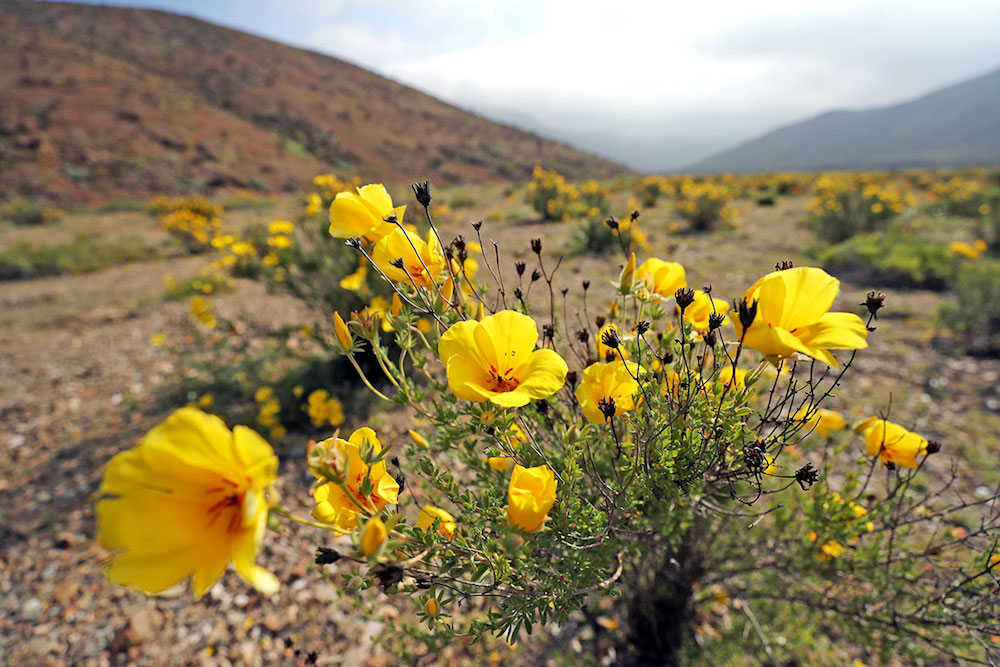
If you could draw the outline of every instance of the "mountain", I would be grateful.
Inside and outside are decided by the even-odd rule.
[[[158,11],[18,0],[1,0],[0,13],[0,198],[15,194],[70,203],[239,187],[268,192],[301,191],[315,174],[331,171],[340,176],[399,183],[428,178],[438,183],[479,182],[528,178],[535,163],[558,170],[571,178],[601,178],[627,172],[624,167],[530,133],[494,123],[348,63],[186,17]]]
[[[808,120],[783,127],[689,166],[687,170],[693,172],[801,170],[954,166],[1000,164],[1000,69],[988,74],[939,90],[902,104],[866,110],[828,112]]]
[[[737,143],[736,140],[723,138],[699,139],[677,136],[654,136],[643,138],[629,137],[609,131],[595,131],[577,130],[548,123],[522,111],[506,109],[484,110],[480,112],[485,116],[556,139],[581,150],[615,161],[639,172],[664,173],[679,171],[696,160],[702,159]]]

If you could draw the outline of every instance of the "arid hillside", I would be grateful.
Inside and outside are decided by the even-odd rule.
[[[513,128],[493,123],[348,63],[186,17],[155,11],[13,0],[0,5],[0,196],[91,203],[159,194],[243,188],[269,192],[300,190],[314,174],[326,171],[369,179],[404,182],[431,175],[440,183],[473,183],[527,178],[534,163],[555,168],[571,177],[599,178],[624,172],[623,167]]]

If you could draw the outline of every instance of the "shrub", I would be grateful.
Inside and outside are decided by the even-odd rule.
[[[728,185],[707,180],[701,181],[686,179],[678,187],[675,207],[678,214],[690,223],[692,230],[702,232],[713,229],[719,221],[734,224],[738,219],[738,210],[729,205],[735,197],[735,193]]]
[[[950,287],[957,268],[956,256],[947,248],[940,245],[919,241],[904,233],[873,233],[859,235],[820,251],[817,255],[818,263],[826,269],[854,282],[882,287],[917,288],[944,290]]]
[[[49,224],[62,219],[62,212],[57,208],[33,202],[21,197],[16,197],[9,202],[0,209],[0,218],[8,221],[16,225],[36,225]]]
[[[943,307],[939,315],[940,324],[958,333],[963,337],[970,352],[981,355],[1000,356],[1000,261],[992,259],[966,261],[958,272],[954,285],[955,304]]]
[[[57,275],[95,272],[117,265],[154,258],[160,254],[159,249],[150,245],[141,237],[133,235],[111,241],[105,241],[86,235],[79,235],[73,241],[52,245],[40,245],[23,241],[0,252],[0,280],[32,278]]]
[[[149,204],[149,209],[158,214],[161,228],[181,243],[188,252],[194,254],[210,250],[214,238],[222,233],[222,207],[203,197],[195,196],[176,198],[159,196],[152,199]]]
[[[815,182],[815,196],[808,206],[810,225],[819,238],[829,243],[839,243],[859,234],[885,230],[892,219],[917,202],[915,196],[908,192],[904,195],[895,184],[891,183],[882,175],[862,172],[825,173]]]
[[[661,196],[672,196],[674,193],[673,183],[668,179],[662,176],[656,175],[651,175],[643,178],[635,188],[635,193],[643,207],[650,208],[654,207]]]
[[[767,273],[731,308],[725,299],[686,287],[686,273],[678,263],[630,255],[615,284],[618,293],[611,306],[565,330],[551,281],[561,264],[552,262],[540,238],[532,240],[532,283],[545,281],[534,297],[523,289],[526,266],[518,262],[516,285],[480,287],[464,279],[469,243],[460,237],[441,248],[436,228],[419,235],[397,228],[385,232],[375,214],[361,226],[356,216],[330,220],[331,232],[352,235],[351,247],[393,295],[391,304],[321,321],[333,351],[345,357],[377,399],[407,408],[418,419],[405,440],[364,428],[309,444],[305,458],[314,478],[311,520],[273,502],[269,519],[299,522],[323,532],[315,564],[339,570],[331,579],[346,597],[371,614],[380,591],[413,602],[412,618],[386,625],[382,641],[406,663],[453,641],[493,634],[514,642],[544,623],[565,628],[588,621],[581,611],[601,604],[628,623],[619,654],[639,664],[676,662],[689,650],[710,603],[740,611],[753,622],[742,649],[763,662],[798,661],[801,646],[770,646],[755,613],[769,626],[791,617],[796,638],[803,619],[833,635],[848,660],[872,652],[908,662],[947,657],[993,658],[996,652],[980,635],[1000,622],[995,586],[1000,495],[953,503],[924,483],[923,466],[943,446],[884,419],[870,418],[857,426],[862,442],[841,430],[846,420],[819,411],[832,393],[845,394],[844,379],[885,297],[867,296],[867,322],[854,313],[827,313],[840,287],[821,269],[797,267]],[[106,508],[134,509],[130,488],[156,494],[146,475],[164,487],[161,510],[179,553],[220,543],[219,563],[236,557],[239,574],[267,594],[279,584],[249,559],[259,547],[267,489],[254,487],[254,505],[238,494],[206,501],[206,511],[223,506],[230,520],[191,527],[189,506],[172,511],[174,485],[202,498],[218,492],[217,478],[252,462],[231,460],[243,436],[214,424],[203,446],[219,448],[224,470],[210,456],[194,476],[183,466],[156,465],[172,448],[126,455],[110,464],[98,505],[100,531],[120,551],[148,549],[141,534],[127,531]],[[253,391],[255,422],[279,438],[284,400],[269,384]],[[188,570],[154,563],[125,582],[154,593],[187,577]],[[276,462],[267,444],[253,440],[253,480],[273,481]],[[199,593],[219,576],[192,558]],[[171,423],[216,423],[188,409],[171,418]],[[232,529],[249,530],[239,553],[231,555]],[[309,404],[329,416],[328,395],[318,394]],[[286,288],[301,262],[283,264]],[[418,183],[414,192],[427,208],[430,190]],[[292,234],[284,224],[267,230],[270,237]],[[195,309],[204,322],[212,310],[200,301]],[[363,351],[373,360],[367,368],[358,363]],[[149,462],[149,471],[122,462]],[[372,195],[387,212],[392,204]]]
[[[556,171],[547,171],[536,165],[533,171],[532,178],[527,187],[526,200],[536,212],[542,215],[544,220],[552,221],[569,219],[571,215],[571,206],[580,196],[579,190],[566,182],[564,177]]]

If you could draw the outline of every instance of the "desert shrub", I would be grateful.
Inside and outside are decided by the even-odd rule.
[[[749,659],[778,663],[801,660],[801,647],[767,642],[784,621],[800,639],[804,621],[824,631],[846,660],[889,656],[906,664],[929,659],[997,659],[997,648],[984,637],[1000,623],[1000,601],[995,594],[1000,495],[954,501],[926,481],[924,464],[945,446],[876,416],[847,431],[844,417],[826,409],[830,396],[850,393],[847,375],[885,297],[851,295],[868,313],[826,313],[840,288],[824,270],[810,267],[782,268],[766,274],[733,304],[708,290],[691,290],[681,264],[627,252],[612,303],[561,327],[565,306],[555,298],[559,268],[539,238],[531,240],[532,271],[518,261],[515,280],[481,256],[494,282],[484,288],[467,279],[469,242],[460,236],[445,245],[427,215],[424,235],[383,223],[393,209],[383,191],[357,193],[376,209],[370,220],[331,212],[330,234],[349,239],[349,246],[392,295],[391,305],[322,320],[331,350],[347,360],[377,400],[406,407],[415,420],[406,439],[364,428],[307,444],[306,461],[314,477],[309,519],[267,496],[277,464],[269,448],[191,408],[171,415],[170,425],[200,429],[223,463],[189,476],[184,467],[156,465],[171,449],[148,447],[110,463],[98,502],[99,525],[118,550],[144,549],[146,536],[122,530],[128,520],[142,520],[128,489],[184,488],[192,499],[218,493],[218,477],[235,474],[246,486],[205,503],[227,512],[227,520],[192,527],[189,508],[171,515],[171,493],[163,493],[163,519],[177,523],[181,550],[215,548],[221,562],[236,558],[239,574],[266,594],[280,583],[246,557],[260,538],[234,549],[233,526],[259,537],[268,522],[293,521],[318,530],[317,569],[364,613],[372,614],[382,593],[412,605],[412,615],[385,625],[380,641],[405,663],[454,641],[494,635],[520,642],[545,623],[555,632],[585,623],[590,609],[603,608],[625,622],[619,655],[638,664],[675,664],[696,645],[696,632],[714,612],[746,615],[741,647]],[[116,580],[155,593],[187,577],[188,570],[156,564]],[[254,390],[255,421],[271,430],[284,402],[268,385]],[[193,586],[202,593],[220,574],[196,566]],[[432,200],[426,183],[413,185],[416,199],[426,212]],[[195,309],[206,329],[213,313],[203,302]],[[363,352],[374,361],[367,369],[357,361]]]
[[[604,219],[590,218],[581,221],[574,231],[575,250],[580,253],[603,255],[623,251],[627,254],[633,249],[649,249],[648,235],[641,228],[639,222],[640,212],[636,210],[619,218],[612,216]]]
[[[269,199],[252,190],[240,189],[228,196],[222,207],[226,210],[232,211],[243,209],[253,209],[267,207],[270,203]]]
[[[162,400],[175,403],[180,396],[213,395],[215,410],[231,419],[245,420],[267,437],[281,441],[289,432],[313,434],[322,424],[340,426],[348,415],[367,415],[372,405],[371,395],[356,390],[360,382],[352,367],[325,344],[334,333],[330,323],[320,315],[331,308],[350,312],[357,309],[374,317],[389,309],[387,289],[381,289],[342,238],[331,237],[328,208],[337,194],[330,189],[348,185],[331,174],[323,174],[313,181],[318,190],[307,198],[303,212],[295,221],[278,219],[251,224],[238,233],[225,231],[221,220],[208,245],[216,253],[209,267],[194,278],[183,280],[165,277],[170,298],[190,298],[191,314],[196,323],[197,352],[188,346],[166,347],[175,355],[183,355],[190,377]],[[283,294],[305,305],[311,319],[301,327],[272,330],[256,325],[250,337],[246,322],[217,313],[211,296],[229,290],[235,277],[261,282],[272,292]],[[358,355],[358,368],[367,369],[376,362],[368,355]],[[324,412],[339,418],[317,423]],[[330,377],[342,378],[333,386]]]
[[[171,274],[164,275],[163,280],[167,293],[167,298],[174,300],[188,299],[195,296],[216,294],[230,292],[234,289],[234,282],[230,276],[217,269],[211,269],[202,272],[195,276],[178,279]]]
[[[859,234],[885,230],[894,218],[916,203],[915,195],[909,192],[904,193],[883,175],[861,172],[840,172],[822,174],[815,183],[815,195],[807,207],[810,216],[808,222],[819,238],[828,243],[839,243]]]
[[[451,199],[450,206],[455,209],[470,208],[476,206],[478,203],[477,199],[473,196],[466,194],[460,194],[462,195],[457,195]]]
[[[898,232],[862,234],[832,246],[821,249],[817,254],[818,263],[826,269],[855,282],[881,287],[920,288],[943,290],[950,288],[958,265],[955,255],[947,247],[914,239],[908,234]]]
[[[590,180],[578,185],[579,199],[575,204],[574,208],[582,213],[587,218],[592,220],[597,219],[603,219],[608,213],[610,204],[608,199],[609,193],[608,189],[604,187],[596,180]]]
[[[167,232],[191,254],[209,251],[214,238],[222,233],[222,221],[223,207],[203,197],[193,196],[175,198],[163,196],[157,196],[150,200],[148,206],[150,211],[157,214],[160,228]]]
[[[645,177],[639,182],[635,188],[635,193],[643,207],[649,208],[654,207],[661,196],[672,196],[674,193],[673,183],[668,179],[662,176],[656,175],[650,175]]]
[[[711,230],[720,222],[735,224],[738,219],[738,210],[729,204],[735,199],[735,192],[728,184],[707,180],[684,179],[678,187],[675,208],[678,214],[690,223],[692,230],[702,232]]]
[[[0,279],[6,280],[95,272],[126,263],[151,259],[160,255],[160,249],[150,245],[141,237],[133,235],[114,240],[104,241],[89,235],[79,235],[72,241],[51,245],[43,245],[27,242],[20,242],[0,252]]]
[[[974,353],[995,356],[1000,355],[1000,261],[993,259],[980,259],[963,263],[954,282],[955,303],[942,308],[939,317],[939,324],[960,334],[965,340],[967,349]]]
[[[544,220],[552,221],[569,219],[571,215],[571,207],[574,202],[579,199],[580,193],[578,189],[567,182],[563,176],[555,171],[547,171],[536,165],[533,171],[532,179],[528,184],[526,194],[526,200],[536,212],[543,216]]]
[[[0,207],[0,218],[16,225],[40,225],[54,223],[62,218],[62,211],[54,207],[34,202],[22,197],[17,197]]]

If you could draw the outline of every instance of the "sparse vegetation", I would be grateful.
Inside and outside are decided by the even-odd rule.
[[[23,279],[57,275],[86,273],[103,270],[126,263],[151,259],[160,255],[161,249],[151,245],[139,236],[132,235],[113,240],[105,240],[82,235],[69,242],[49,245],[26,242],[21,242],[0,251],[0,280]]]

